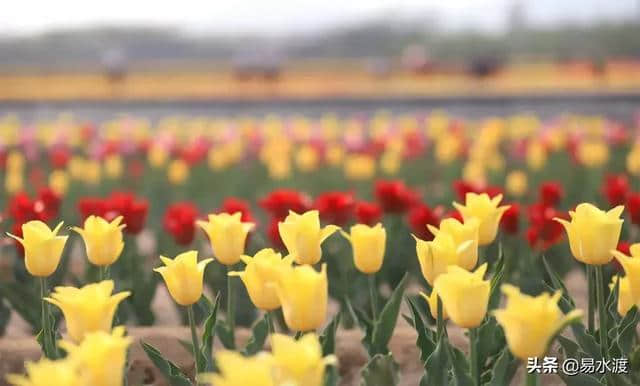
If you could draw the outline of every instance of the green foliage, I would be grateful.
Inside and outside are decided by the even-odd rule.
[[[156,348],[151,345],[141,341],[141,345],[147,356],[171,386],[192,386],[192,384],[188,377],[184,374],[180,368],[168,359],[164,358],[160,352]]]
[[[361,374],[362,378],[361,382],[361,386],[394,386],[398,384],[400,378],[399,375],[399,366],[395,361],[391,353],[383,354],[380,353],[373,356],[362,370]]]

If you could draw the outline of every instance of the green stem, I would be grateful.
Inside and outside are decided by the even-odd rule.
[[[595,267],[596,285],[597,300],[598,312],[599,323],[600,341],[601,349],[603,358],[608,358],[607,330],[606,307],[604,296],[603,266],[600,265]]]
[[[588,281],[588,332],[593,335],[595,330],[594,326],[595,324],[595,305],[596,297],[595,290],[594,273],[592,265],[587,265],[586,270],[587,277]]]
[[[302,331],[297,331],[294,337],[294,338],[296,341],[300,339],[302,337],[303,333]]]
[[[276,332],[274,323],[273,319],[274,319],[273,311],[267,311],[266,313],[266,317],[268,325],[268,328],[269,334],[272,334]]]
[[[50,328],[49,317],[49,309],[48,304],[45,300],[48,291],[47,284],[47,277],[40,277],[41,311],[42,337],[44,346],[43,350],[46,357],[50,359],[55,359],[55,352],[53,349],[53,337],[52,332]]]
[[[528,386],[538,386],[539,382],[538,373],[534,372],[530,373],[525,369],[525,385]]]
[[[480,386],[479,365],[479,361],[477,347],[478,336],[476,327],[469,329],[470,349],[471,374],[471,375],[474,386]]]
[[[110,277],[109,266],[99,266],[99,281],[108,280]]]
[[[377,307],[377,292],[376,288],[375,275],[371,274],[372,275],[368,275],[369,293],[371,305],[372,313],[372,319],[374,322],[376,321],[378,316]]]
[[[191,332],[191,333],[194,360],[195,364],[196,374],[195,378],[197,384],[198,375],[201,369],[199,368],[198,361],[198,356],[200,349],[196,329],[194,314],[192,305],[187,307],[188,318]]]
[[[438,341],[440,340],[443,334],[444,327],[443,310],[443,305],[440,297],[438,295],[437,298],[437,315],[436,319],[437,333],[437,337]]]
[[[227,315],[227,322],[231,336],[232,341],[235,346],[235,302],[233,288],[233,283],[231,279],[228,275],[229,272],[233,271],[233,266],[231,265],[226,266],[227,270],[227,309],[226,307]]]

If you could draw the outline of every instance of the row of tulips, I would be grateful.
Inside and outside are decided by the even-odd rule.
[[[420,384],[497,385],[509,383],[520,360],[543,357],[557,338],[562,356],[607,358],[637,355],[634,330],[640,318],[636,305],[640,300],[636,286],[640,273],[636,244],[631,249],[631,258],[616,250],[622,228],[622,205],[605,212],[588,203],[579,204],[568,220],[555,218],[565,228],[573,256],[586,267],[590,294],[586,328],[581,322],[584,311],[577,309],[561,280],[546,262],[548,291],[534,297],[505,282],[505,268],[516,256],[490,255],[488,246],[497,238],[500,220],[509,207],[500,205],[502,195],[467,193],[463,204],[454,203],[464,220],[448,219],[429,229],[435,238],[427,242],[416,237],[416,256],[431,294],[421,294],[435,320],[435,331],[428,327],[416,298],[405,294],[408,277],[402,279],[379,312],[378,290],[375,278],[385,256],[386,231],[382,225],[356,225],[342,235],[351,242],[355,267],[370,279],[370,312],[352,306],[347,298],[344,307],[326,326],[328,298],[327,263],[316,268],[323,258],[322,243],[340,228],[334,225],[321,226],[319,212],[291,213],[277,226],[288,253],[285,257],[271,249],[262,249],[253,256],[244,255],[246,239],[254,224],[241,221],[241,213],[210,215],[208,221],[198,222],[208,236],[215,260],[229,268],[242,259],[245,271],[228,271],[228,276],[240,276],[254,305],[265,314],[252,328],[252,336],[244,348],[237,348],[234,333],[234,297],[227,293],[226,321],[218,321],[219,296],[212,302],[203,295],[203,275],[212,258],[198,261],[198,251],[181,252],[173,259],[161,256],[162,266],[157,269],[175,302],[187,309],[192,341],[184,344],[193,351],[195,371],[192,382],[217,385],[320,385],[337,383],[335,340],[340,317],[353,316],[364,331],[363,343],[371,358],[361,373],[365,385],[398,383],[397,364],[388,348],[404,296],[411,314],[404,317],[417,330],[417,342],[426,371]],[[12,375],[7,379],[15,385],[120,385],[123,381],[127,348],[133,339],[124,336],[124,327],[112,327],[117,305],[132,294],[126,290],[112,295],[115,283],[109,279],[109,266],[116,264],[123,249],[121,216],[111,221],[91,215],[83,228],[72,228],[83,237],[89,262],[102,266],[100,281],[80,288],[57,286],[49,296],[46,280],[56,269],[68,237],[59,235],[62,223],[52,230],[38,219],[22,225],[22,238],[13,235],[25,248],[25,264],[29,273],[42,279],[42,330],[38,336],[46,358],[27,365],[27,376]],[[189,376],[150,345],[142,342],[145,351],[172,384],[190,384]],[[599,378],[586,374],[563,379],[569,384],[634,384],[638,368],[626,376],[604,374]],[[469,331],[469,356],[449,343],[446,321]],[[626,276],[616,276],[611,287],[605,285],[603,267],[616,256]],[[46,303],[59,307],[64,315],[67,339],[57,342],[56,322]],[[202,302],[209,313],[199,337],[193,307]],[[285,324],[276,333],[275,310],[282,308]],[[212,353],[212,342],[217,335],[226,350]],[[538,384],[537,373],[529,373],[524,377],[528,385]],[[576,341],[559,334],[570,324]],[[506,305],[499,309],[500,291],[506,295]],[[267,339],[272,351],[262,351]]]

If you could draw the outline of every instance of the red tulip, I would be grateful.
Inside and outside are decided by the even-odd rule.
[[[602,186],[602,192],[605,197],[611,206],[624,205],[630,192],[630,185],[627,176],[623,174],[617,175],[610,175],[606,176],[605,180]]]
[[[90,197],[83,197],[78,199],[77,204],[78,209],[81,215],[83,221],[92,214],[97,216],[104,217],[107,210],[107,204],[104,198]]]
[[[38,213],[41,220],[46,222],[56,217],[60,208],[61,200],[60,196],[48,187],[45,187],[40,189],[37,200],[35,201],[34,206],[35,211]]]
[[[501,229],[510,234],[514,234],[518,233],[519,229],[520,213],[520,205],[516,203],[511,203],[509,208],[503,215],[501,219],[500,224]]]
[[[375,189],[374,193],[377,200],[385,212],[396,213],[402,213],[408,211],[411,207],[417,203],[418,199],[417,193],[406,186],[402,181],[396,180],[378,180],[375,184]]]
[[[553,206],[557,205],[564,195],[564,191],[562,185],[558,182],[552,181],[548,181],[540,185],[539,190],[540,199],[543,204],[547,206]]]
[[[163,223],[165,231],[172,235],[176,243],[182,245],[187,245],[191,243],[195,234],[195,222],[198,216],[198,210],[191,202],[179,202],[170,205],[165,213]]]
[[[355,211],[356,218],[358,222],[366,225],[373,226],[381,220],[382,216],[382,210],[380,206],[376,203],[372,203],[361,201],[356,204]]]
[[[500,194],[503,194],[503,190],[501,187],[492,185],[490,186],[479,186],[463,180],[457,180],[453,182],[453,188],[459,201],[465,202],[467,192],[468,193],[486,193],[492,198]]]
[[[640,193],[630,193],[627,198],[626,207],[630,216],[632,224],[640,225]]]
[[[267,230],[267,234],[273,246],[278,249],[283,250],[285,246],[280,236],[278,224],[280,220],[276,218],[271,218]]]
[[[440,221],[439,210],[435,210],[424,204],[420,204],[413,207],[408,214],[408,223],[413,233],[420,239],[428,241],[432,240],[434,236],[427,227],[427,225],[439,226]]]
[[[527,238],[530,245],[533,248],[545,250],[560,241],[564,234],[564,227],[558,222],[553,219],[557,217],[562,218],[568,218],[567,214],[556,210],[555,208],[545,205],[541,202],[528,207],[528,213],[530,226],[527,232]]]
[[[452,209],[444,214],[442,217],[442,219],[449,218],[453,218],[457,220],[462,223],[464,223],[464,220],[461,214],[458,210],[454,209]]]
[[[143,228],[145,223],[148,210],[148,201],[145,199],[139,199],[134,196],[134,194],[125,192],[113,192],[108,199],[107,204],[108,210],[105,216],[108,220],[115,218],[120,215],[124,217],[123,222],[127,225],[124,229],[127,233],[136,234],[140,232]]]
[[[347,223],[353,217],[355,206],[355,201],[353,193],[349,192],[326,192],[319,195],[316,199],[313,206],[319,211],[320,218],[325,222],[341,226]]]
[[[241,222],[251,222],[256,223],[251,212],[250,205],[247,201],[238,198],[232,197],[227,197],[223,202],[218,212],[221,213],[227,213],[231,214],[239,212],[241,213]]]
[[[280,189],[272,192],[266,197],[260,200],[259,204],[262,208],[270,213],[275,219],[282,219],[288,215],[290,210],[300,214],[307,211],[311,208],[311,199],[306,195],[294,190],[284,189]]]
[[[49,159],[51,164],[53,168],[62,169],[66,167],[68,162],[71,157],[71,153],[67,147],[63,146],[58,146],[51,149],[49,153]]]

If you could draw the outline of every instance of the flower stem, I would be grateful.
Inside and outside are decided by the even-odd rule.
[[[110,266],[99,266],[99,281],[108,280],[110,276],[109,267]]]
[[[372,315],[372,319],[373,321],[377,320],[378,315],[377,308],[377,292],[376,288],[375,275],[371,274],[372,275],[368,275],[369,293],[371,305]]]
[[[227,322],[231,336],[232,341],[235,345],[235,302],[233,288],[233,283],[228,273],[234,270],[232,265],[226,266],[227,270],[227,309],[226,307],[227,315]]]
[[[195,378],[197,383],[198,375],[201,369],[200,370],[198,363],[198,354],[200,353],[200,349],[196,329],[194,314],[192,305],[187,307],[188,318],[191,332],[193,353],[195,365],[195,372],[196,370]]]
[[[525,385],[528,386],[538,386],[539,382],[538,373],[534,372],[530,373],[525,369]]]
[[[443,334],[444,327],[443,310],[443,305],[440,297],[438,295],[437,297],[437,315],[436,319],[437,337],[438,341],[440,340]]]
[[[599,324],[600,340],[601,349],[603,358],[608,358],[607,329],[607,323],[606,306],[604,298],[604,287],[603,272],[603,268],[601,265],[595,267],[596,285]]]
[[[470,348],[471,376],[474,386],[480,386],[479,365],[479,361],[477,348],[478,340],[477,328],[470,328],[469,330]]]
[[[595,330],[594,325],[595,324],[594,320],[596,296],[595,290],[594,273],[593,267],[587,264],[586,271],[588,282],[588,332],[593,335]]]
[[[268,325],[268,328],[269,334],[272,334],[276,332],[274,323],[273,319],[274,319],[273,311],[267,311],[266,313],[266,317]]]
[[[302,337],[303,333],[302,331],[297,331],[294,337],[294,338],[296,341],[300,339]]]
[[[51,326],[49,322],[49,309],[48,304],[45,300],[48,291],[47,284],[47,277],[40,277],[41,307],[41,316],[42,330],[43,348],[44,354],[47,358],[52,359],[56,359],[54,347],[53,335],[50,328]]]

